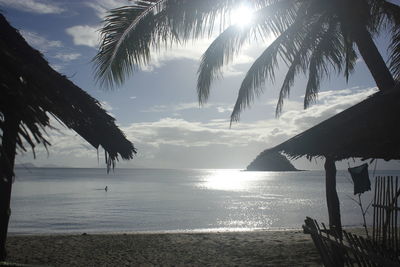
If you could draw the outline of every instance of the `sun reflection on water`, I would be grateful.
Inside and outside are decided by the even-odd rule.
[[[266,173],[252,172],[246,172],[236,169],[219,169],[217,170],[210,170],[204,177],[199,185],[199,187],[211,190],[237,191],[246,191],[250,190],[257,181],[268,178]]]

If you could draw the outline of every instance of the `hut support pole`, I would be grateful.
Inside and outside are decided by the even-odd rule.
[[[329,225],[330,229],[334,235],[341,239],[342,237],[342,228],[340,214],[340,206],[338,197],[336,189],[336,169],[335,162],[332,158],[326,157],[325,163],[324,165],[326,173],[326,194],[328,210],[329,218]],[[343,251],[339,248],[335,247],[333,249],[333,256],[336,260],[335,266],[341,267],[345,266],[344,265]]]
[[[326,175],[326,194],[328,210],[329,218],[329,222],[330,228],[336,228],[340,233],[342,229],[340,214],[340,206],[338,197],[336,189],[336,170],[335,161],[331,158],[327,157],[324,164]]]
[[[7,113],[4,114],[4,128],[2,139],[1,151],[0,156],[0,261],[4,261],[7,255],[5,246],[7,237],[9,219],[11,214],[10,205],[12,183],[14,175],[13,168],[14,170],[14,164],[16,149],[16,145],[19,123],[19,121],[13,114]]]

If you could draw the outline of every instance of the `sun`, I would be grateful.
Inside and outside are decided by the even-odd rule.
[[[235,25],[242,28],[247,26],[251,24],[253,20],[253,12],[254,12],[249,6],[245,5],[242,5],[231,11],[230,20],[232,25]]]

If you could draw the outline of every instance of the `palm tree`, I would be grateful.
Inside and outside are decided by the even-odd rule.
[[[242,110],[250,105],[254,98],[263,92],[265,80],[274,81],[278,60],[282,59],[289,67],[281,88],[276,112],[277,116],[281,112],[284,98],[288,96],[296,75],[301,72],[308,73],[308,81],[305,92],[304,105],[305,109],[315,101],[319,90],[321,80],[332,71],[343,72],[347,80],[354,68],[357,57],[355,45],[367,65],[379,89],[384,90],[392,88],[395,82],[391,73],[373,41],[373,37],[381,33],[383,29],[388,29],[392,38],[390,67],[396,78],[400,75],[400,29],[400,7],[386,0],[255,0],[251,1],[235,0],[201,0],[156,0],[144,1],[138,0],[131,6],[111,10],[101,31],[103,39],[100,49],[94,60],[97,65],[96,75],[102,86],[109,87],[122,84],[127,77],[151,61],[151,49],[158,49],[168,46],[168,42],[184,42],[191,38],[197,38],[210,35],[217,24],[227,25],[231,11],[244,2],[254,8],[254,22],[243,30],[233,25],[228,26],[212,43],[202,57],[198,73],[197,89],[199,102],[206,103],[212,82],[222,75],[221,70],[239,52],[242,45],[247,41],[258,37],[267,38],[272,34],[278,36],[253,63],[242,82],[234,109],[231,116],[231,121],[237,121]]]
[[[250,105],[254,99],[263,92],[265,81],[275,81],[275,71],[281,61],[287,64],[288,70],[281,87],[276,112],[278,116],[282,110],[283,102],[288,95],[298,73],[308,73],[308,80],[305,90],[304,109],[316,100],[322,79],[334,71],[344,74],[346,80],[353,70],[358,57],[356,46],[380,90],[389,90],[395,86],[395,79],[400,78],[400,6],[385,0],[247,0],[152,0],[144,1],[138,0],[131,6],[111,10],[102,29],[102,42],[98,53],[95,58],[97,79],[104,86],[109,87],[122,84],[127,76],[149,63],[152,49],[160,49],[172,42],[184,42],[191,38],[198,38],[212,33],[216,25],[221,25],[224,29],[203,54],[198,72],[197,90],[199,103],[206,103],[212,82],[222,75],[222,67],[238,54],[243,44],[256,38],[268,38],[271,34],[277,37],[254,62],[246,74],[240,86],[237,100],[231,115],[231,122],[239,120],[241,111]],[[253,23],[242,29],[224,22],[229,19],[231,10],[244,2],[255,10]],[[389,67],[385,63],[372,38],[387,31],[391,38]],[[327,194],[330,224],[340,226],[339,206],[336,189],[331,194]],[[327,184],[335,184],[335,174],[334,157],[326,160]]]

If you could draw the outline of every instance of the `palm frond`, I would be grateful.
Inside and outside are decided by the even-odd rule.
[[[146,64],[150,57],[150,50],[151,44],[154,40],[156,28],[163,26],[156,22],[153,11],[164,1],[140,1],[140,4],[127,7],[123,7],[111,10],[109,14],[106,18],[104,27],[101,29],[102,41],[99,52],[94,59],[96,66],[96,79],[100,81],[100,85],[106,87],[113,87],[114,84],[118,85],[122,84],[127,76],[128,76],[141,65]],[[138,34],[131,34],[135,30]]]
[[[331,24],[320,39],[312,54],[310,58],[309,71],[309,76],[307,84],[306,89],[304,100],[304,109],[308,108],[310,104],[315,102],[317,98],[320,87],[320,83],[324,76],[328,76],[330,72],[330,67],[339,72],[341,71],[344,58],[343,43],[340,39],[340,34],[337,23],[331,23]]]
[[[345,55],[345,66],[344,75],[347,82],[351,73],[355,70],[354,69],[356,62],[357,58],[357,54],[355,51],[354,47],[354,43],[353,41],[348,39],[349,38],[343,38],[344,51]]]
[[[121,85],[131,74],[149,63],[152,49],[156,51],[163,47],[167,47],[174,42],[183,42],[191,38],[198,38],[212,33],[215,25],[219,24],[223,25],[223,19],[226,13],[230,11],[234,6],[241,2],[241,0],[221,0],[217,1],[205,0],[200,1],[194,0],[153,0],[149,1],[133,1],[133,6],[127,6],[111,10],[105,19],[103,28],[101,30],[102,42],[98,53],[93,60],[95,63],[95,73],[96,79],[102,87],[106,87],[111,88],[115,85]],[[221,17],[221,21],[216,21],[217,17]],[[253,3],[258,3],[262,0],[258,0]]]
[[[393,30],[391,43],[389,47],[390,53],[390,58],[389,67],[395,79],[396,80],[400,80],[400,28],[398,27],[394,27]]]
[[[255,38],[257,31],[261,36],[263,38],[277,32],[282,28],[287,28],[277,14],[285,12],[289,13],[293,7],[294,2],[290,0],[285,0],[267,6],[259,10],[255,11],[254,16],[255,18],[252,24],[243,29],[239,29],[236,25],[231,25],[215,39],[202,56],[198,72],[197,88],[199,103],[202,104],[206,102],[209,95],[211,83],[216,79],[222,77],[222,67],[231,61],[234,55],[236,55],[240,50],[245,41],[252,36]],[[288,25],[291,21],[289,20],[290,16],[286,15]]]
[[[390,2],[384,1],[382,7],[382,11],[388,18],[391,24],[391,42],[389,46],[389,67],[393,75],[396,80],[400,79],[400,6]],[[382,1],[384,0],[379,0]]]
[[[400,6],[397,4],[389,2],[385,0],[369,0],[370,3],[372,7],[371,9],[372,9],[371,15],[376,18],[374,20],[380,22],[379,26],[380,25],[387,27],[387,26],[400,25]]]
[[[199,66],[198,75],[197,86],[198,100],[201,105],[208,100],[211,84],[216,79],[223,76],[221,70],[223,66],[232,60],[233,55],[237,53],[250,33],[249,31],[239,31],[236,26],[231,26],[220,34],[216,40],[211,44],[203,55]]]
[[[304,35],[300,45],[295,54],[293,61],[291,61],[283,83],[280,90],[278,101],[276,108],[275,116],[278,117],[281,113],[283,108],[284,98],[287,98],[289,96],[290,90],[294,83],[295,76],[301,71],[306,72],[309,62],[309,52],[313,51],[319,39],[319,35],[323,32],[326,26],[327,16],[321,15],[313,22],[307,27],[309,29],[305,35]]]
[[[251,104],[255,97],[258,97],[263,91],[262,87],[264,84],[266,79],[268,79],[273,83],[275,79],[275,70],[278,65],[278,55],[285,61],[290,62],[294,56],[295,48],[297,44],[297,39],[303,34],[300,30],[303,26],[301,22],[297,23],[294,23],[272,42],[254,62],[243,79],[233,111],[231,115],[231,123],[239,120],[241,111]]]

